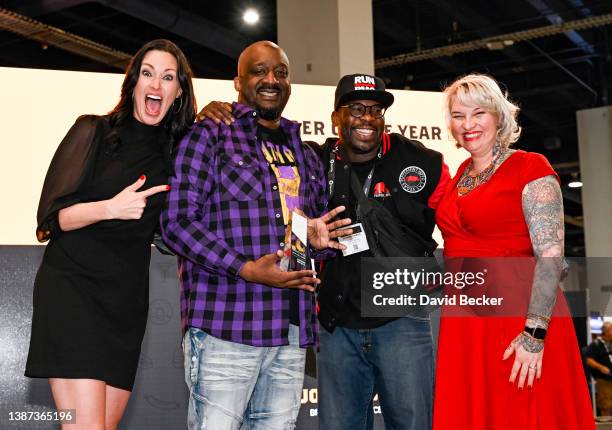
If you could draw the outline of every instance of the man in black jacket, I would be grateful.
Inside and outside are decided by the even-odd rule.
[[[318,356],[318,406],[319,426],[320,430],[369,429],[373,427],[373,398],[378,393],[386,428],[408,430],[426,430],[431,428],[433,388],[433,351],[430,321],[428,317],[363,317],[361,309],[361,258],[373,256],[370,249],[344,256],[340,251],[324,264],[318,296],[320,329],[320,348]],[[350,189],[351,171],[355,173],[368,197],[381,203],[392,215],[396,222],[412,230],[419,242],[431,243],[434,226],[434,210],[450,179],[448,169],[440,153],[426,148],[423,144],[396,134],[384,134],[384,112],[394,101],[393,95],[385,90],[384,82],[375,76],[356,74],[342,77],[336,89],[332,121],[339,131],[339,138],[327,139],[323,146],[313,145],[324,165],[328,175],[329,207],[346,206],[350,219],[357,220],[357,199]],[[205,116],[218,121],[232,121],[230,105],[214,102],[203,110]]]
[[[612,322],[604,322],[602,329],[602,335],[590,344],[587,349],[587,364],[591,369],[593,376],[597,382],[597,406],[602,417],[609,417],[612,413]]]
[[[414,430],[431,429],[433,386],[433,352],[430,322],[428,318],[363,317],[361,307],[361,258],[372,256],[370,250],[345,256],[339,251],[334,259],[326,261],[321,276],[322,281],[318,298],[321,328],[318,361],[319,388],[318,411],[321,430],[371,428],[373,419],[372,398],[378,393],[386,428]],[[408,227],[425,242],[431,242],[434,225],[434,210],[450,178],[441,154],[401,135],[384,133],[384,112],[394,101],[393,95],[385,90],[384,81],[374,76],[359,74],[341,77],[336,90],[332,121],[339,131],[339,138],[328,139],[319,151],[327,172],[331,207],[342,205],[347,206],[347,216],[356,221],[357,200],[350,187],[351,172],[355,173],[366,195],[382,204],[393,216],[397,223]]]

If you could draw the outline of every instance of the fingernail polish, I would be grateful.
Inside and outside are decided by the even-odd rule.
[[[145,178],[145,175],[143,174],[142,174],[139,179],[142,180],[146,179]]]
[[[166,189],[168,192],[171,188],[171,186],[170,185],[166,185]]]

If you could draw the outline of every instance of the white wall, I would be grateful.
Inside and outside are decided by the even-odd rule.
[[[45,174],[56,147],[76,118],[82,114],[104,114],[114,106],[118,99],[123,75],[94,73],[4,68],[0,68],[0,79],[4,83],[0,108],[0,182],[2,189],[0,195],[0,244],[36,245],[35,233],[37,205]],[[410,133],[429,147],[443,152],[453,174],[467,155],[465,151],[456,149],[453,142],[448,138],[444,122],[441,93],[406,91],[392,91],[397,99],[386,115],[386,122],[392,132],[402,132],[410,138]],[[333,136],[330,117],[333,106],[334,86],[293,85],[291,98],[283,116],[302,122],[303,139],[322,142],[326,137]],[[237,97],[231,81],[197,79],[194,84],[199,108],[213,100],[233,101]],[[431,138],[435,128],[441,131],[439,140]],[[436,239],[441,244],[441,239],[437,233]]]

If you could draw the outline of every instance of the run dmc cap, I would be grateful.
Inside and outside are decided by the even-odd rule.
[[[378,102],[385,107],[391,106],[394,101],[394,95],[385,90],[385,85],[382,79],[375,76],[363,74],[352,74],[343,76],[338,83],[335,93],[334,109],[336,110],[341,106],[349,102],[357,100],[373,100]]]

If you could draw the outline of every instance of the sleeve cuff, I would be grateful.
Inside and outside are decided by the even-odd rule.
[[[236,254],[234,259],[230,264],[227,271],[229,275],[230,275],[237,279],[241,277],[239,274],[242,269],[244,266],[249,260],[244,256],[240,254]]]

